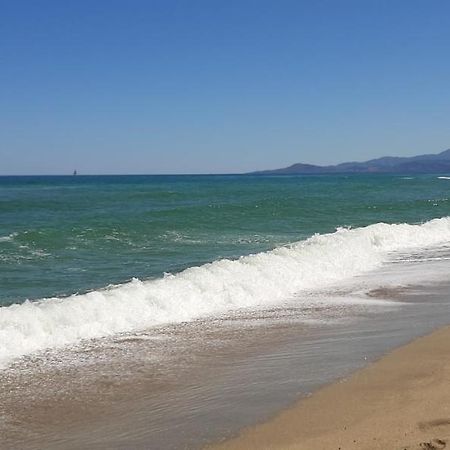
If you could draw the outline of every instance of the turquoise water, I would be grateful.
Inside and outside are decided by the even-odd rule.
[[[318,385],[343,376],[379,353],[448,322],[448,275],[450,248],[450,216],[448,196],[450,179],[429,176],[356,175],[350,176],[267,177],[245,176],[0,177],[0,299],[0,374],[5,388],[1,397],[4,420],[3,432],[19,449],[21,440],[33,442],[30,448],[48,447],[46,439],[60,447],[92,447],[104,442],[104,447],[143,448],[198,448],[206,437],[216,439],[262,419]],[[36,424],[32,417],[44,418]],[[42,415],[43,410],[57,413]],[[75,414],[57,414],[69,410]]]
[[[222,258],[233,258],[274,248],[287,243],[298,241],[317,233],[331,233],[338,227],[359,227],[379,222],[396,223],[420,223],[433,218],[450,216],[450,181],[433,176],[370,175],[330,176],[279,177],[251,176],[88,176],[66,177],[0,177],[0,305],[19,303],[27,299],[71,295],[125,282],[135,277],[143,280],[155,278]]]

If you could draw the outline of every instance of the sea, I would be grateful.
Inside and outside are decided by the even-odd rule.
[[[270,176],[259,175],[63,176],[0,176],[0,405],[0,433],[9,448],[195,448],[239,432],[242,427],[261,421],[327,382],[342,377],[393,347],[450,322],[449,308],[450,230],[450,179],[449,175],[355,174],[350,175]]]

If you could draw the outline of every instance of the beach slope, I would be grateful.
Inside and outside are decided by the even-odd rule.
[[[325,387],[281,413],[271,421],[244,430],[238,437],[214,446],[215,450],[264,449],[296,449],[300,450],[323,449],[349,450],[356,449],[409,449],[437,449],[450,448],[450,327],[446,327],[396,350],[346,379]]]

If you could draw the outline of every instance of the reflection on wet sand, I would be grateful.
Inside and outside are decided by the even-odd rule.
[[[87,342],[80,346],[25,358],[0,373],[0,432],[4,448],[37,449],[68,449],[91,448],[98,449],[197,448],[208,442],[237,432],[241,427],[266,419],[277,411],[322,385],[347,374],[388,350],[445,323],[448,311],[448,282],[421,287],[377,282],[377,286],[317,295],[317,302],[309,297],[306,309],[299,297],[279,307],[260,311],[243,311],[224,317],[148,330],[140,333],[119,335],[114,338]]]

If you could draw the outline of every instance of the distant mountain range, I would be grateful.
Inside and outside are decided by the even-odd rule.
[[[347,162],[336,165],[325,166],[297,163],[285,168],[252,172],[254,174],[268,175],[301,174],[325,174],[348,173],[397,173],[401,174],[420,173],[445,173],[450,172],[450,149],[437,154],[428,154],[410,157],[394,157],[388,156],[370,160],[365,162]]]

